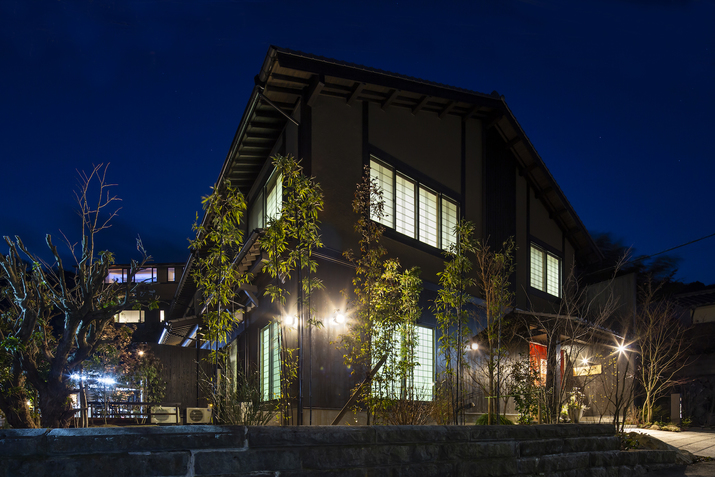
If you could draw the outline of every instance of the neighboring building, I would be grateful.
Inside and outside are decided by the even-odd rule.
[[[133,336],[133,341],[140,342],[157,342],[165,329],[165,321],[167,317],[167,313],[185,265],[184,263],[151,263],[137,271],[133,279],[135,283],[144,283],[147,289],[158,302],[158,306],[155,310],[148,307],[136,310],[125,310],[115,316],[115,322],[136,326],[136,330]],[[129,278],[130,265],[117,264],[110,267],[108,275],[104,282],[111,283],[125,283]]]
[[[281,191],[270,157],[275,154],[291,154],[302,160],[303,169],[320,183],[326,200],[320,230],[325,247],[317,252],[318,276],[327,286],[310,301],[325,327],[312,330],[312,342],[305,349],[303,408],[313,407],[312,423],[327,424],[350,397],[351,389],[363,376],[351,376],[334,344],[345,331],[351,309],[341,290],[350,290],[354,269],[341,253],[358,247],[351,202],[366,165],[383,188],[386,204],[384,244],[393,258],[398,256],[403,267],[420,266],[425,289],[421,300],[423,311],[419,324],[419,375],[414,378],[431,387],[439,365],[434,317],[429,309],[438,288],[437,273],[443,269],[443,251],[454,241],[450,229],[461,217],[476,223],[476,234],[498,248],[505,239],[514,236],[517,247],[513,288],[518,309],[552,314],[558,307],[566,274],[575,266],[589,265],[601,259],[599,250],[502,97],[496,93],[484,94],[312,55],[270,47],[217,181],[218,187],[227,179],[247,196],[246,243],[235,260],[238,267],[255,275],[252,283],[241,290],[234,312],[242,322],[229,346],[232,365],[259,369],[264,397],[271,400],[278,392],[278,322],[287,325],[296,308],[291,295],[285,309],[262,294],[269,278],[260,272],[262,253],[256,240],[270,216],[280,211]],[[160,342],[194,347],[201,316],[200,299],[190,275],[194,257],[188,260],[168,316],[171,327]],[[288,326],[289,339],[294,340],[296,330]]]
[[[699,290],[677,294],[672,299],[684,309],[682,321],[691,328],[686,332],[686,341],[688,345],[688,364],[678,375],[681,384],[675,386],[671,398],[670,409],[671,419],[675,421],[680,418],[688,418],[692,420],[693,424],[701,426],[715,426],[715,286],[709,286]],[[681,408],[674,398],[683,400]],[[677,415],[679,407],[681,416]]]

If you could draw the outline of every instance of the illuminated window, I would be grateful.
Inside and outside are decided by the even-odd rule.
[[[164,310],[160,310],[160,322],[164,322],[165,318],[165,312]]]
[[[175,270],[175,268],[173,267],[168,267],[167,270],[167,280],[168,282],[172,282],[176,281]]]
[[[400,336],[398,350],[393,353],[381,369],[391,368],[395,374],[394,380],[376,379],[377,384],[373,386],[372,391],[373,395],[380,394],[384,397],[395,397],[402,396],[407,392],[412,394],[416,400],[425,401],[431,401],[433,397],[434,373],[434,329],[417,325],[415,329],[415,346],[413,351],[414,355],[415,365],[410,376],[403,380],[399,375],[398,366],[399,357],[404,341],[404,336]],[[378,371],[377,376],[383,376],[383,371]],[[374,366],[380,358],[374,357]]]
[[[389,227],[393,227],[393,212],[394,204],[393,183],[394,171],[381,163],[375,161],[371,161],[370,174],[372,179],[376,181],[383,194],[383,199],[384,203],[383,214],[381,218],[373,216],[371,218]]]
[[[118,323],[144,323],[144,310],[125,310],[114,316],[114,321]]]
[[[121,268],[110,268],[107,276],[105,279],[105,283],[124,283],[126,279],[126,271]]]
[[[157,281],[156,268],[142,268],[137,271],[134,277],[134,283],[153,283]]]
[[[373,214],[372,219],[405,235],[437,248],[448,249],[455,241],[454,228],[459,218],[459,207],[455,201],[432,190],[383,163],[373,156],[370,162],[370,174],[372,179],[376,181],[382,191],[384,203],[383,215],[380,219]]]
[[[266,203],[266,223],[271,219],[275,220],[280,217],[282,206],[282,175],[278,175],[274,180],[270,181],[268,188],[267,186]]]
[[[415,238],[415,182],[399,174],[396,174],[396,216],[395,229],[399,232],[412,238]]]
[[[455,228],[458,222],[458,207],[456,203],[442,196],[441,202],[442,220],[442,248],[447,250],[456,243]]]
[[[530,261],[530,281],[531,287],[557,297],[561,296],[560,295],[561,267],[561,260],[556,256],[548,252],[537,246],[532,244],[530,250],[531,254]]]
[[[266,401],[280,398],[280,329],[278,324],[274,322],[261,330],[260,345],[260,359],[261,391],[263,400]]]
[[[419,189],[419,240],[434,247],[438,247],[438,198],[437,194],[425,188],[421,187]]]
[[[434,367],[434,330],[430,328],[421,326],[416,326],[417,342],[415,350],[415,358],[418,365],[414,368],[413,375],[413,388],[415,392],[415,399],[423,401],[431,401],[433,397]]]

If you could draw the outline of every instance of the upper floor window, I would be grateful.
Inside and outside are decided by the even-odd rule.
[[[105,279],[105,283],[124,283],[130,280],[130,270],[121,268],[110,268],[107,276]],[[138,269],[133,278],[133,282],[138,283],[153,283],[157,282],[157,269],[151,267],[147,268]]]
[[[377,217],[373,215],[372,219],[405,235],[437,248],[447,249],[455,242],[454,229],[459,217],[459,207],[456,201],[427,187],[415,180],[385,164],[372,155],[370,163],[370,169],[371,179],[375,180],[382,191],[384,203],[383,216]]]
[[[275,220],[280,217],[282,208],[282,175],[279,174],[269,182],[266,188],[266,225],[271,218]]]
[[[144,310],[124,310],[114,316],[114,321],[118,323],[144,323]]]
[[[283,196],[282,195],[282,175],[278,174],[274,173],[256,195],[250,207],[248,221],[249,230],[252,230],[266,227],[269,219],[275,219],[279,218],[281,213]]]
[[[557,297],[560,297],[561,270],[561,259],[558,257],[546,251],[542,248],[532,244],[530,248],[530,265],[530,281],[531,287]]]
[[[176,281],[176,272],[175,267],[168,267],[167,270],[167,280],[168,282],[172,282]]]

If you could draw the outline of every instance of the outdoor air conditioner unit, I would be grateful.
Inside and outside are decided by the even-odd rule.
[[[153,406],[151,409],[151,418],[150,422],[153,424],[178,424],[178,417],[177,408],[175,407]]]
[[[211,419],[212,415],[212,408],[186,408],[186,424],[198,424],[209,423]]]

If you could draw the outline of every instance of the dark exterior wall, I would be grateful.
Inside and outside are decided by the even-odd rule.
[[[515,270],[516,290],[515,303],[518,308],[523,309],[528,309],[529,304],[527,291],[529,275],[529,249],[528,245],[529,241],[528,202],[529,187],[525,178],[517,174],[516,180],[516,202],[515,206],[516,222],[516,236],[517,250],[515,256],[516,265]]]
[[[212,374],[211,366],[207,363],[209,351],[150,343],[151,351],[162,365],[161,378],[167,383],[163,403],[180,403],[180,408],[193,407],[206,407],[208,403],[205,395],[201,389],[197,389],[197,376],[200,381],[202,375],[208,376]],[[197,360],[201,363],[197,370]]]
[[[383,110],[377,104],[369,103],[369,143],[412,167],[445,187],[457,192],[461,191],[461,120],[457,117],[446,115],[442,120],[434,113],[420,113],[413,115],[410,110],[396,107]],[[424,178],[416,177],[419,181]]]
[[[537,199],[533,187],[530,191],[530,233],[531,237],[536,239],[561,254],[563,253],[563,241],[562,232],[556,223],[549,216],[549,212],[540,200]]]
[[[464,146],[465,150],[463,187],[464,205],[464,218],[474,223],[476,236],[481,238],[484,234],[484,210],[483,206],[484,190],[483,174],[484,170],[484,150],[483,125],[482,121],[473,119],[464,121]]]
[[[321,233],[325,246],[330,249],[341,252],[348,249],[357,247],[357,240],[352,228],[356,217],[352,210],[352,201],[356,186],[361,179],[363,171],[362,104],[358,102],[351,107],[342,100],[320,96],[312,109],[312,172],[324,190],[325,208],[320,218],[322,222]]]

